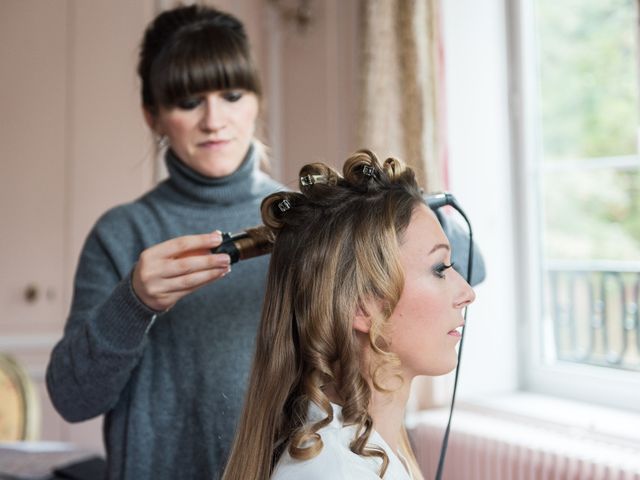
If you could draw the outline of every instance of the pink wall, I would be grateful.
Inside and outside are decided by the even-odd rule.
[[[141,115],[135,66],[138,44],[145,24],[164,1],[154,0],[115,0],[109,1],[63,0],[53,3],[30,0],[4,0],[0,20],[3,44],[12,48],[0,49],[2,64],[15,67],[3,70],[0,78],[12,86],[0,92],[7,122],[3,123],[1,177],[3,188],[1,216],[0,267],[2,274],[0,306],[5,314],[0,320],[0,351],[13,354],[26,366],[40,392],[43,411],[42,439],[70,441],[100,450],[100,419],[69,426],[54,412],[44,389],[44,372],[50,350],[61,334],[70,299],[72,277],[85,235],[101,213],[113,205],[134,199],[153,185],[154,165],[152,140]],[[355,148],[355,112],[357,105],[357,0],[313,1],[312,22],[302,33],[284,19],[268,0],[219,0],[214,4],[239,16],[246,24],[263,75],[266,97],[262,121],[267,144],[272,148],[273,175],[295,189],[298,168],[309,161],[321,160],[338,165]],[[40,294],[36,302],[26,303],[23,294],[28,284],[37,284]],[[17,29],[11,25],[31,25],[33,30]]]

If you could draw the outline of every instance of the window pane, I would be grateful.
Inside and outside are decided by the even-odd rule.
[[[544,197],[544,255],[547,259],[560,260],[603,260],[640,261],[640,175],[637,170],[631,171],[618,171],[610,169],[592,169],[594,170],[561,172],[552,171],[543,175]]]
[[[636,129],[638,125],[638,116],[635,6],[633,0],[537,0],[541,104],[542,150],[545,161],[628,155],[636,153]]]
[[[640,318],[638,312],[640,298],[640,173],[636,170],[591,169],[587,170],[554,171],[543,174],[544,196],[544,281],[546,304],[545,338],[551,340],[544,350],[553,350],[555,355],[551,359],[640,371]]]
[[[537,157],[539,216],[542,238],[542,275],[544,291],[543,348],[547,359],[635,370],[640,370],[640,317],[638,313],[640,290],[640,170],[637,165],[638,93],[637,16],[635,0],[533,0],[536,7],[536,23],[539,115]]]

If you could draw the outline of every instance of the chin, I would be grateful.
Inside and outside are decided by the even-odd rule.
[[[427,367],[421,375],[434,376],[432,377],[445,375],[451,372],[456,369],[457,363],[457,355],[454,351],[454,354],[452,358],[448,358],[446,359],[442,358],[439,362],[435,362],[430,365],[428,369]]]

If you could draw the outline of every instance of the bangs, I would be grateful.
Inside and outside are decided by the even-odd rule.
[[[153,96],[158,105],[172,106],[181,100],[202,92],[218,90],[239,89],[250,91],[261,97],[261,90],[258,75],[251,58],[245,40],[218,29],[203,29],[189,32],[160,54],[152,66],[150,78]]]

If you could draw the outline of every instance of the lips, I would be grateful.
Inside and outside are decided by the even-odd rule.
[[[212,140],[208,140],[198,143],[198,146],[203,147],[220,147],[225,145],[229,143],[231,141],[227,139],[214,139]]]
[[[459,326],[452,330],[448,332],[448,336],[449,335],[459,338],[462,336],[463,327],[465,327],[463,325],[459,325]]]

